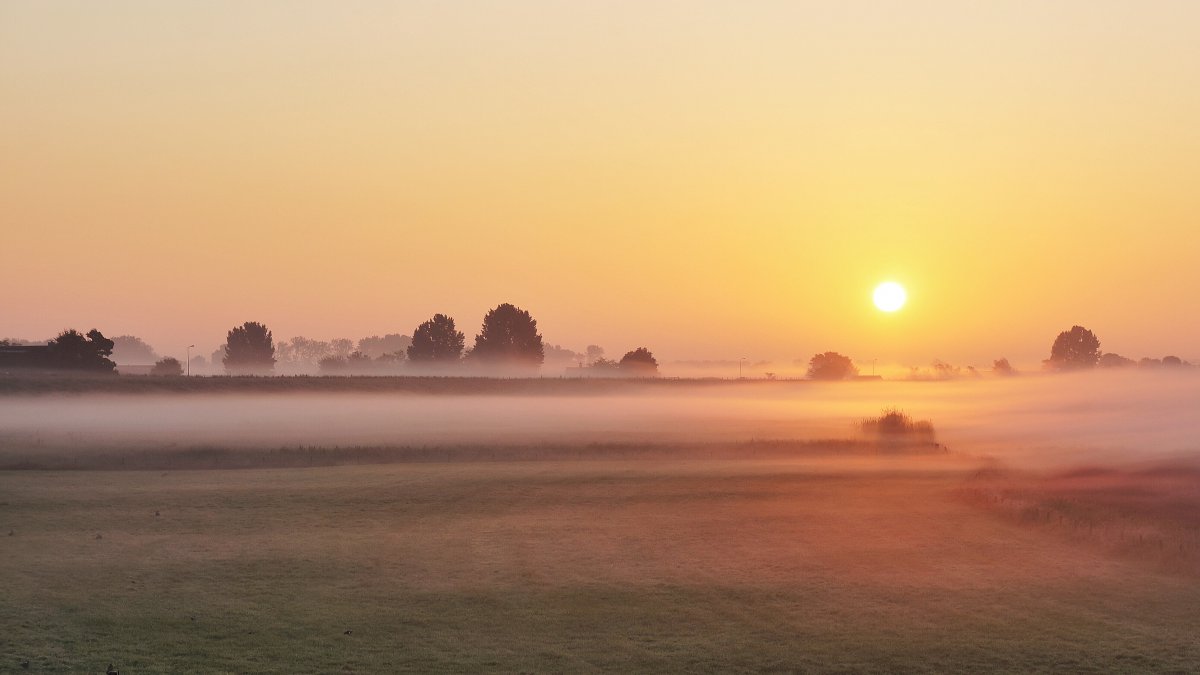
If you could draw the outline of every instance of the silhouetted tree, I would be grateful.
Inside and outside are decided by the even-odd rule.
[[[544,358],[543,365],[549,368],[556,368],[565,369],[576,365],[583,359],[583,355],[572,350],[556,345],[547,345],[544,349]]]
[[[274,356],[275,350],[272,333],[265,325],[255,322],[246,322],[241,326],[235,327],[228,332],[223,361],[226,372],[233,375],[266,375],[272,371],[276,360]]]
[[[1162,358],[1162,365],[1165,367],[1181,367],[1185,365],[1185,362],[1177,356],[1169,355]]]
[[[419,325],[414,331],[411,344],[406,351],[409,362],[415,367],[437,367],[457,364],[461,358],[465,342],[465,335],[456,329],[454,319],[442,314],[435,314],[431,319]]]
[[[586,358],[589,365],[594,363],[603,357],[605,352],[604,348],[598,345],[588,345],[586,349]]]
[[[637,377],[653,377],[658,375],[658,363],[651,352],[646,347],[640,347],[626,353],[619,362],[619,367],[625,373]]]
[[[836,352],[827,352],[814,355],[809,362],[808,377],[812,379],[825,380],[842,380],[857,376],[858,372],[851,359]]]
[[[1137,364],[1139,368],[1159,368],[1162,364],[1162,360],[1149,357],[1144,357],[1139,360]]]
[[[114,344],[112,340],[106,338],[100,331],[93,329],[84,335],[73,329],[64,332],[48,344],[47,356],[47,366],[54,369],[79,370],[112,373],[116,364],[108,358],[112,353]]]
[[[345,357],[334,356],[330,355],[320,359],[318,363],[319,373],[324,376],[333,375],[344,375],[347,369],[347,361]]]
[[[602,356],[596,358],[585,370],[586,377],[614,378],[622,376],[620,363],[615,360],[605,358]]]
[[[142,365],[155,363],[159,358],[154,349],[140,338],[130,335],[123,335],[112,338],[114,344],[112,360],[121,365]]]
[[[412,338],[406,335],[398,334],[388,334],[383,336],[373,336],[360,339],[357,344],[357,350],[376,360],[383,355],[406,351],[412,343]]]
[[[1115,353],[1103,353],[1098,360],[1098,366],[1102,368],[1117,368],[1135,366],[1136,362],[1134,360],[1127,358]]]
[[[151,375],[160,376],[179,376],[183,375],[183,367],[179,360],[172,357],[166,357],[156,362],[150,372]]]
[[[537,369],[544,362],[544,348],[541,334],[537,332],[537,323],[528,312],[505,302],[485,314],[480,333],[476,338],[470,356],[475,362],[489,366],[526,370]]]
[[[376,371],[381,375],[392,374],[396,374],[401,372],[406,360],[405,350],[381,354],[374,362]]]
[[[1017,374],[1017,372],[1010,363],[1006,357],[993,361],[993,373],[1003,376],[1011,376]]]
[[[1092,331],[1077,325],[1068,330],[1061,333],[1057,336],[1052,346],[1051,357],[1044,363],[1050,370],[1067,370],[1091,368],[1097,365],[1100,354],[1100,341]]]

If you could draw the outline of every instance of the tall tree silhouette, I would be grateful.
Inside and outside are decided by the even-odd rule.
[[[275,350],[272,333],[265,325],[255,322],[247,322],[242,325],[235,327],[228,332],[223,361],[226,372],[232,375],[263,375],[270,374],[275,364]]]
[[[651,352],[646,347],[640,347],[627,353],[620,359],[619,366],[622,372],[637,377],[653,377],[658,375],[658,363]]]
[[[409,363],[418,368],[447,366],[457,364],[461,357],[465,343],[465,335],[456,329],[454,319],[443,314],[435,314],[431,319],[424,322],[415,329],[410,344],[406,350]]]
[[[1100,341],[1093,332],[1081,326],[1075,325],[1070,330],[1059,333],[1052,345],[1051,355],[1046,364],[1049,368],[1057,370],[1070,370],[1096,367],[1100,357]]]
[[[537,330],[537,323],[528,312],[508,303],[504,303],[491,310],[485,315],[480,332],[475,339],[475,344],[470,354],[472,360],[487,366],[525,370],[535,370],[544,362],[544,347],[541,334]]]
[[[95,329],[90,330],[86,336],[72,329],[63,332],[54,340],[49,342],[46,358],[48,367],[56,369],[81,370],[103,373],[112,373],[116,364],[108,358],[112,354],[114,342]]]
[[[846,379],[856,376],[858,372],[851,359],[836,352],[826,352],[813,356],[809,363],[808,375],[810,379],[829,380],[839,380]]]

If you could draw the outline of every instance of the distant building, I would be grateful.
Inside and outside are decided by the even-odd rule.
[[[0,372],[15,369],[28,369],[44,367],[49,353],[49,347],[45,345],[0,345]]]

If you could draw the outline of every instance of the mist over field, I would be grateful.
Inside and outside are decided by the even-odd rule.
[[[1031,376],[932,382],[745,382],[713,386],[633,387],[613,393],[549,395],[367,393],[84,395],[8,396],[0,408],[0,447],[4,450],[127,448],[216,446],[261,448],[307,446],[587,443],[707,443],[789,439],[813,440],[859,438],[858,420],[893,407],[934,423],[939,441],[958,453],[992,457],[1023,466],[1047,467],[1077,462],[1154,460],[1199,451],[1200,425],[1200,378],[1187,373],[1139,372],[1090,372],[1052,377]]]

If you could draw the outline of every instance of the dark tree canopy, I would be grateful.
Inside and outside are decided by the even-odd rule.
[[[270,374],[275,364],[275,350],[272,333],[265,325],[255,322],[246,322],[241,326],[235,327],[228,332],[224,353],[223,362],[227,373],[234,375],[263,375]]]
[[[142,365],[155,363],[159,358],[154,349],[140,338],[130,335],[122,335],[112,338],[114,344],[112,358],[115,363],[122,365]]]
[[[626,353],[619,362],[620,369],[625,373],[637,377],[652,377],[658,375],[658,363],[651,352],[646,347],[640,347]]]
[[[822,380],[842,380],[857,376],[858,372],[851,359],[836,352],[825,352],[813,356],[809,363],[808,378]]]
[[[406,352],[409,362],[415,366],[443,366],[457,364],[461,358],[465,342],[465,335],[456,329],[454,319],[443,314],[435,314],[431,319],[419,325],[414,332]]]
[[[1092,331],[1077,325],[1059,334],[1052,345],[1051,356],[1047,363],[1052,369],[1066,370],[1096,367],[1100,357],[1100,341]]]
[[[166,357],[156,362],[150,372],[151,375],[162,376],[179,376],[183,375],[183,367],[179,360],[172,357]]]
[[[544,362],[544,347],[541,334],[537,332],[537,323],[528,312],[505,302],[485,314],[480,334],[476,336],[475,344],[471,352],[472,360],[485,365],[526,369],[536,369]]]
[[[47,358],[47,367],[54,369],[77,370],[112,373],[116,364],[108,358],[112,353],[114,345],[113,341],[106,338],[100,331],[93,329],[84,335],[72,329],[63,332],[54,340],[48,343]]]

